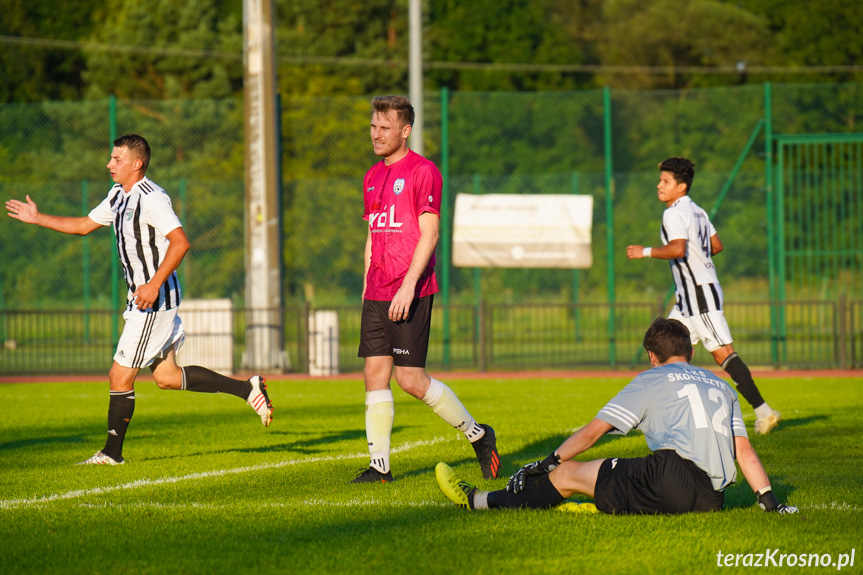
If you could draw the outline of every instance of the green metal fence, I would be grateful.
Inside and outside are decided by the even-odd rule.
[[[425,153],[439,164],[447,182],[438,269],[444,289],[438,297],[432,363],[442,368],[533,368],[561,366],[629,366],[640,359],[637,341],[646,321],[666,309],[671,277],[664,262],[625,260],[626,244],[658,244],[663,205],[654,196],[658,162],[671,155],[689,156],[698,164],[691,196],[711,214],[727,249],[716,258],[733,333],[749,364],[783,366],[859,365],[861,270],[863,217],[860,168],[863,84],[795,84],[657,91],[594,91],[538,93],[445,92],[426,96]],[[244,304],[242,101],[102,101],[0,105],[0,189],[6,198],[30,195],[44,212],[73,215],[86,214],[111,187],[106,172],[110,137],[131,131],[147,136],[154,152],[149,175],[170,193],[193,245],[179,272],[186,298],[229,298],[234,304],[236,322],[242,323]],[[333,97],[282,100],[285,325],[304,326],[309,309],[339,309],[339,365],[355,369],[356,308],[362,284],[362,252],[366,231],[362,218],[361,177],[375,160],[368,141],[369,98]],[[116,315],[125,292],[115,262],[111,232],[101,230],[85,238],[67,237],[5,218],[0,226],[0,342],[0,373],[103,371],[119,327]],[[594,195],[593,268],[585,270],[462,269],[449,266],[452,207],[457,193],[577,193]],[[108,329],[96,363],[65,359],[51,369],[37,359],[41,350],[92,343],[102,329]],[[293,371],[306,370],[308,337],[300,327],[290,327],[284,336]],[[61,327],[35,327],[20,318],[45,318],[62,313],[78,319]],[[547,314],[570,320],[536,328],[536,339],[520,340]],[[232,366],[243,370],[241,329]],[[828,315],[837,327],[822,334]],[[643,310],[632,321],[629,306]],[[845,296],[844,314],[834,308]]]

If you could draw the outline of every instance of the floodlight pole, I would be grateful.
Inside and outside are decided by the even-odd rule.
[[[422,0],[410,0],[409,13],[409,95],[415,114],[415,119],[410,139],[410,149],[423,156],[423,128],[424,124],[423,105],[423,72],[422,33]]]
[[[245,152],[245,191],[246,329],[245,368],[255,372],[281,372],[286,366],[286,358],[281,344],[283,337],[281,305],[280,226],[281,219],[278,206],[277,142],[273,24],[273,0],[243,0],[244,39]]]

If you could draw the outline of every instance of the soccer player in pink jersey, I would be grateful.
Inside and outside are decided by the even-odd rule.
[[[439,417],[463,433],[473,446],[485,479],[499,477],[500,463],[494,430],[488,425],[477,423],[450,388],[425,372],[433,297],[438,290],[434,269],[434,251],[438,240],[441,203],[442,177],[435,164],[409,149],[407,143],[414,119],[414,111],[409,99],[399,96],[383,96],[372,99],[371,136],[375,154],[383,159],[367,172],[364,179],[364,218],[369,224],[364,260],[365,267],[359,357],[364,357],[365,405],[366,431],[370,455],[370,466],[358,473],[353,483],[390,482],[393,478],[390,468],[390,443],[394,417],[394,402],[389,380],[394,372],[397,383],[403,390],[426,403]]]

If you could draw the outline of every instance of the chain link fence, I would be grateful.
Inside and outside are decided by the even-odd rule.
[[[635,364],[641,333],[649,319],[667,310],[671,276],[664,262],[626,260],[627,244],[658,245],[663,206],[656,198],[657,164],[668,156],[689,156],[697,165],[691,195],[712,217],[726,248],[716,261],[725,294],[731,328],[745,350],[751,340],[777,346],[770,324],[775,282],[783,282],[785,301],[814,301],[810,306],[835,305],[843,295],[849,302],[827,327],[816,318],[793,320],[784,341],[822,326],[821,339],[837,342],[837,326],[844,326],[843,354],[813,344],[791,354],[805,366],[838,365],[839,357],[859,358],[862,319],[855,303],[863,287],[863,207],[860,161],[849,158],[841,193],[847,200],[834,216],[837,224],[854,231],[842,239],[847,256],[840,268],[820,279],[817,295],[782,277],[773,277],[773,227],[781,216],[771,213],[771,147],[765,143],[774,134],[857,134],[863,112],[863,84],[811,84],[654,91],[633,90],[524,93],[447,92],[426,95],[425,153],[445,171],[448,194],[444,226],[451,232],[452,209],[457,193],[586,194],[594,196],[592,269],[576,270],[451,268],[446,298],[450,326],[437,325],[443,298],[438,298],[429,367],[476,369]],[[185,299],[229,299],[235,311],[234,370],[243,367],[244,241],[243,104],[241,100],[123,101],[119,100],[0,105],[0,188],[6,199],[30,196],[44,213],[85,216],[112,186],[106,169],[112,137],[134,131],[148,138],[153,152],[148,176],[168,191],[193,245],[179,271]],[[294,98],[280,102],[281,116],[285,345],[292,371],[306,371],[312,354],[307,318],[316,309],[339,310],[338,363],[342,371],[362,366],[355,356],[366,228],[362,215],[362,175],[375,162],[368,136],[369,97]],[[0,373],[103,371],[110,357],[125,289],[118,269],[111,230],[100,230],[83,238],[69,237],[4,218],[0,232]],[[791,365],[787,355],[759,351],[750,364]],[[99,347],[98,358],[79,362],[87,345]],[[54,347],[60,350],[52,367],[41,361]],[[67,313],[61,326],[48,319]],[[537,335],[529,346],[519,335]]]

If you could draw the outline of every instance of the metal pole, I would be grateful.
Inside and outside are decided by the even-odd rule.
[[[119,261],[117,256],[111,258],[111,301],[115,307],[119,302]],[[109,135],[111,145],[113,149],[113,142],[117,137],[117,100],[114,94],[109,96]],[[115,314],[111,323],[111,332],[113,345],[115,346],[119,343],[119,332],[118,319],[116,315],[116,307],[112,308]]]
[[[580,324],[580,310],[578,306],[579,302],[580,282],[580,269],[573,269],[572,282],[572,296],[573,310],[574,330],[575,342],[581,341]],[[571,191],[573,195],[579,195],[579,177],[578,172],[572,172],[571,177]]]
[[[179,208],[179,212],[178,216],[181,222],[185,222],[186,206],[186,178],[180,178],[178,186]],[[185,272],[189,258],[188,252],[186,256],[182,261],[180,267],[177,271],[178,281],[181,287],[181,292],[185,297],[185,287],[184,278],[187,276]]]
[[[449,122],[448,118],[449,92],[446,87],[441,87],[441,162],[442,184],[441,215],[441,277],[443,312],[443,366],[446,370],[450,364],[450,348],[451,344],[450,335],[450,273],[452,233],[450,229],[449,173],[449,147],[448,136]]]
[[[90,263],[90,236],[86,234],[83,238],[83,259],[82,263],[83,271],[83,296],[84,318],[84,342],[89,344],[90,328],[90,317],[89,313],[90,307],[90,277],[92,273]],[[89,212],[88,189],[88,184],[87,180],[83,180],[81,189],[82,207],[82,215],[86,217]]]
[[[770,300],[771,334],[771,358],[773,366],[778,368],[778,346],[777,293],[775,229],[775,203],[773,185],[773,148],[771,108],[771,88],[770,83],[764,83],[765,170],[765,178],[768,248],[768,271]]]
[[[244,30],[245,151],[246,241],[246,304],[247,310],[246,367],[254,371],[282,371],[285,363],[280,341],[282,332],[280,263],[277,165],[275,77],[272,0],[243,0]]]
[[[613,199],[614,190],[613,169],[612,126],[611,94],[610,88],[606,86],[603,90],[604,134],[606,202],[607,246],[607,271],[609,316],[608,320],[609,360],[610,365],[614,366],[616,362],[616,356],[615,349],[616,345],[615,322],[615,295],[614,242]]]
[[[420,155],[424,154],[423,137],[424,117],[423,112],[423,90],[422,15],[422,0],[410,0],[409,11],[409,84],[410,98],[415,114],[415,119],[410,140],[410,148]]]

